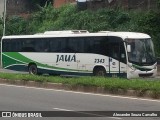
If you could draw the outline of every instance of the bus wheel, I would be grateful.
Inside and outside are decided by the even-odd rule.
[[[96,69],[95,67],[93,74],[96,76],[105,76],[106,74],[106,70],[102,67],[97,67]]]
[[[29,74],[33,74],[36,75],[37,73],[37,66],[33,64],[31,64],[30,66],[29,64],[29,68],[28,71],[29,69]]]

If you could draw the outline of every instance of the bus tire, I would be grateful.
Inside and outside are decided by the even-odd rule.
[[[94,76],[105,76],[106,75],[106,71],[104,67],[97,67],[93,69],[95,70],[93,72]]]
[[[31,64],[31,66],[30,64],[28,68],[29,74],[37,75],[38,73],[37,66],[35,64]]]

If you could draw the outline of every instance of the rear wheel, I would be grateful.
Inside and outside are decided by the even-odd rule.
[[[102,67],[97,67],[96,69],[95,67],[94,74],[96,76],[105,76],[106,74],[106,70]]]
[[[29,74],[37,75],[38,73],[37,66],[33,64],[31,65],[29,65],[28,72],[29,70]]]

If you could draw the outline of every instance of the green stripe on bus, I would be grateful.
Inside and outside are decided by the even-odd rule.
[[[32,62],[38,65],[36,66],[39,67],[43,67],[44,69],[46,68],[47,70],[47,68],[60,70],[67,71],[72,71],[79,72],[77,71],[82,72],[90,72],[92,71],[80,70],[72,69],[62,68],[51,66],[44,64],[42,64],[33,60],[30,59],[17,52],[6,52],[4,53],[3,54],[3,61],[6,61],[2,64],[5,65],[2,67],[6,67],[9,66],[13,64],[24,64],[24,63],[28,64]]]
[[[11,58],[4,55],[3,56],[3,66],[4,68],[13,64],[24,64],[24,63]]]

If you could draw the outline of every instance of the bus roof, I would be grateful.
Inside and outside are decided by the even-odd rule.
[[[50,32],[46,31],[48,32],[42,33],[31,35],[15,35],[7,36],[3,36],[2,39],[9,39],[13,38],[11,39],[20,38],[45,38],[49,37],[47,38],[54,37],[88,37],[86,36],[90,37],[93,36],[91,37],[98,36],[112,36],[121,37],[123,39],[129,38],[132,39],[141,39],[152,38],[148,35],[143,33],[131,32],[118,32],[106,31],[102,31],[95,33],[84,32],[80,33],[79,31],[79,33],[75,32],[77,33],[73,33],[69,32],[71,33],[64,31],[66,32],[58,31],[60,32],[56,31],[55,32],[49,31]]]
[[[116,36],[120,37],[124,39],[128,38],[137,39],[147,38],[151,38],[148,34],[135,32],[110,32],[109,31],[108,36]]]

